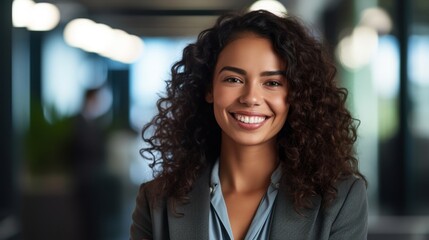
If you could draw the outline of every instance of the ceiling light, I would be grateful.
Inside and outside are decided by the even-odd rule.
[[[392,28],[392,21],[388,13],[384,10],[381,8],[376,7],[372,8],[369,8],[364,10],[361,15],[360,24],[361,25],[373,28],[373,29],[377,30],[377,32],[382,34],[386,34],[390,32]]]
[[[337,50],[337,55],[340,61],[343,65],[349,69],[358,69],[364,66],[370,62],[378,46],[378,37],[377,32],[373,29],[368,27],[360,26],[355,28],[352,34],[342,39],[338,45]]]
[[[60,14],[59,10],[55,5],[48,3],[36,3],[31,0],[14,0],[12,4],[12,21],[14,27],[25,27],[29,30],[36,31],[47,31],[51,30],[59,24],[60,18]]]
[[[278,1],[274,0],[259,0],[255,2],[250,6],[249,11],[264,10],[268,11],[279,16],[283,16],[287,14],[287,11],[283,4]]]
[[[64,35],[65,42],[71,46],[76,47],[88,52],[93,52],[116,61],[127,63],[132,63],[140,57],[143,49],[143,43],[142,39],[136,36],[129,34],[122,30],[118,29],[114,29],[104,24],[98,23],[88,19],[74,19],[65,26],[63,35]]]
[[[12,4],[12,18],[13,26],[16,27],[26,27],[29,19],[30,14],[32,9],[35,4],[36,3],[30,0],[14,0]]]
[[[48,3],[36,3],[32,8],[27,25],[27,29],[34,31],[47,31],[51,30],[57,26],[60,20],[60,14],[59,10],[55,5]]]

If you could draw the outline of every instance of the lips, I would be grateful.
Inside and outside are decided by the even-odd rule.
[[[242,129],[251,130],[255,130],[263,126],[266,121],[266,120],[270,118],[271,117],[263,114],[258,114],[251,112],[231,112],[230,114],[233,119],[235,119],[238,126],[242,128]]]

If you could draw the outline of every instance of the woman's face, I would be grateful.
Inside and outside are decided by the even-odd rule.
[[[243,145],[275,144],[275,137],[284,125],[288,113],[289,105],[286,101],[288,91],[284,68],[285,64],[275,53],[270,40],[250,33],[246,33],[232,41],[220,52],[215,68],[212,89],[205,97],[208,102],[213,103],[214,113],[217,122],[222,130],[222,138]]]

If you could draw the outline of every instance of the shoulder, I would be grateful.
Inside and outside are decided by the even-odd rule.
[[[338,182],[336,187],[337,191],[337,195],[336,200],[337,204],[347,201],[351,202],[358,201],[358,202],[362,201],[367,198],[366,187],[366,183],[364,179],[354,176],[350,176]]]
[[[349,190],[358,189],[362,191],[366,191],[366,184],[365,180],[360,177],[358,177],[353,175],[344,178],[337,182],[337,189],[340,193],[340,191],[345,191],[347,192]]]
[[[320,194],[311,199],[313,206],[312,208],[307,208],[297,212],[293,205],[292,199],[288,195],[278,194],[276,206],[273,217],[272,236],[273,239],[279,239],[286,234],[296,234],[306,239],[324,239],[335,240],[352,239],[361,240],[366,239],[367,229],[367,208],[366,185],[364,180],[358,177],[350,176],[337,182],[336,187],[337,191],[337,195],[333,202],[325,208],[322,207],[322,200]]]
[[[335,215],[342,211],[349,209],[354,209],[358,207],[365,207],[363,206],[357,206],[365,204],[366,208],[367,195],[366,188],[366,182],[361,178],[354,176],[349,176],[337,182],[335,186],[337,193],[336,197],[330,205],[328,206],[327,211],[331,214]]]
[[[344,237],[354,236],[354,239],[366,239],[368,215],[368,208],[366,186],[365,180],[354,176],[351,176],[337,183],[337,196],[330,207],[327,210],[328,215],[332,222],[331,231],[331,235],[332,239],[345,239]]]
[[[138,196],[143,195],[147,197],[151,196],[151,195],[155,194],[156,190],[159,188],[159,184],[160,184],[158,180],[157,179],[153,179],[147,182],[142,183],[139,188],[138,195]]]
[[[155,233],[156,236],[157,228],[154,229],[155,225],[162,225],[157,223],[157,221],[163,222],[162,217],[163,209],[162,202],[158,207],[158,211],[153,205],[153,201],[151,201],[151,197],[154,193],[157,187],[157,181],[153,180],[148,182],[147,182],[140,185],[136,199],[135,208],[132,215],[132,223],[130,231],[131,235],[131,239],[152,239]]]
[[[136,200],[136,207],[142,206],[146,209],[152,213],[155,209],[160,208],[162,208],[166,201],[166,197],[157,197],[155,202],[153,199],[155,199],[155,196],[160,194],[160,189],[162,182],[161,182],[156,179],[154,179],[147,182],[141,184],[138,190]]]

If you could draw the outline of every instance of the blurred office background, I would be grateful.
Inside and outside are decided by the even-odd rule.
[[[139,150],[143,145],[140,133],[142,126],[156,113],[155,102],[164,89],[172,63],[180,58],[183,47],[194,40],[200,31],[211,26],[218,15],[224,12],[249,9],[255,0],[156,0],[47,0],[53,5],[31,0],[5,0],[1,2],[0,41],[0,239],[103,239],[110,240],[127,239],[135,198],[139,184],[152,178],[151,170],[139,154]],[[315,36],[327,44],[337,64],[339,82],[350,90],[348,104],[355,117],[361,120],[357,148],[361,169],[369,181],[368,195],[370,206],[369,239],[410,240],[429,239],[429,89],[429,0],[264,0],[283,4],[289,14],[298,16],[306,22]]]

